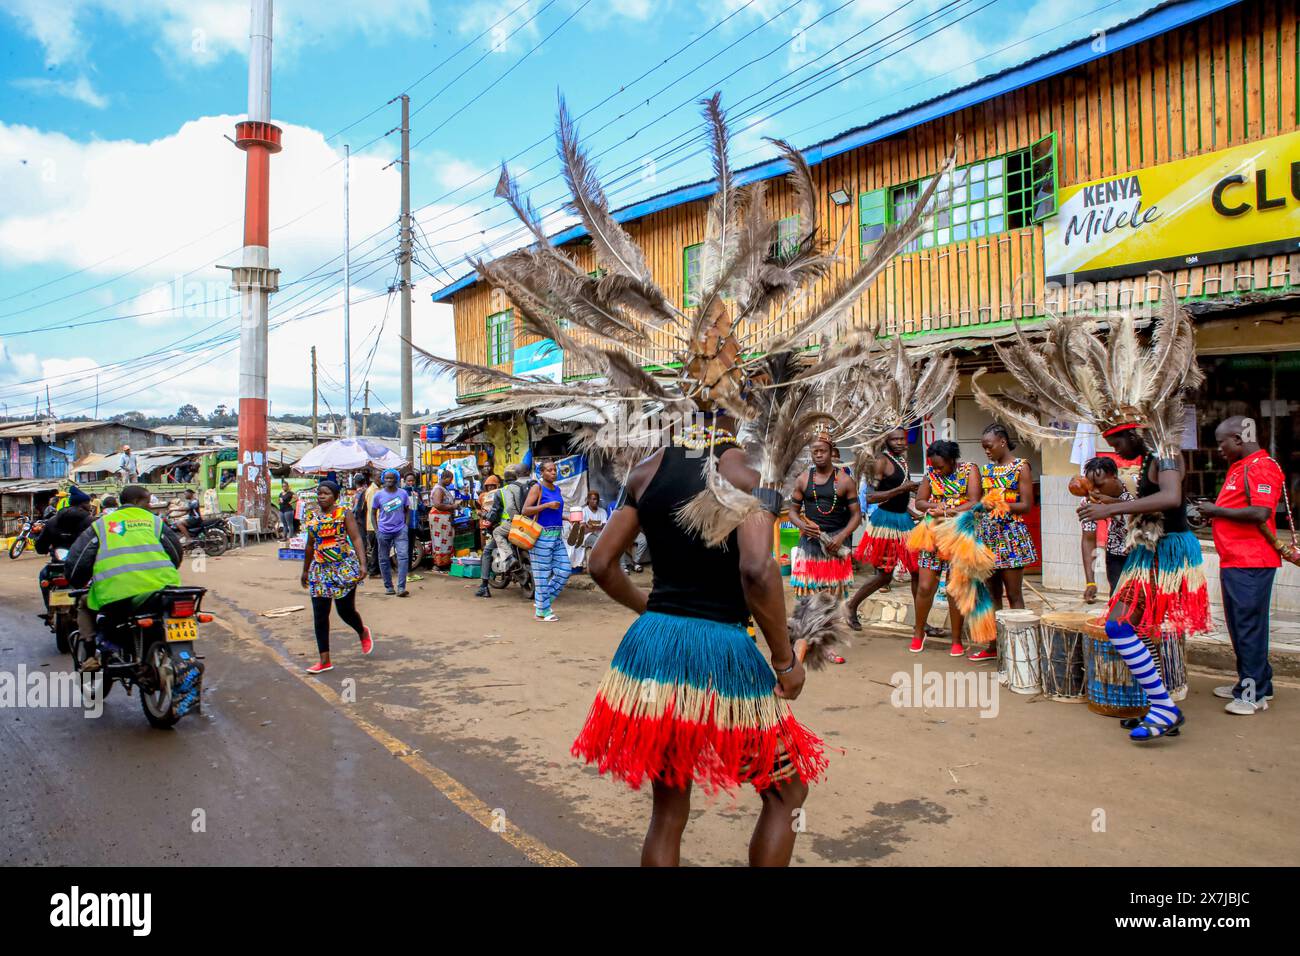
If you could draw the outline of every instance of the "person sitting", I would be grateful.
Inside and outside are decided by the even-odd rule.
[[[179,537],[161,518],[147,510],[151,494],[142,485],[127,485],[120,494],[122,506],[110,516],[101,517],[88,526],[73,543],[65,563],[70,584],[75,588],[89,587],[89,592],[78,606],[78,626],[81,633],[95,635],[96,650],[82,665],[82,671],[96,671],[101,665],[96,628],[96,612],[111,623],[122,621],[151,596],[164,588],[181,584],[178,570],[184,554]]]
[[[185,513],[184,520],[186,529],[191,537],[201,532],[203,523],[200,503],[193,489],[187,489],[184,498]]]
[[[570,563],[576,573],[585,569],[588,557],[608,521],[607,513],[601,505],[599,492],[589,490],[582,514],[582,522],[574,523],[569,540]]]
[[[59,549],[70,549],[81,534],[94,521],[90,511],[90,496],[73,485],[68,496],[69,504],[46,522],[34,545],[37,554],[52,555]],[[41,570],[38,576],[47,614],[49,609],[49,590],[44,583],[52,576],[48,562]]]

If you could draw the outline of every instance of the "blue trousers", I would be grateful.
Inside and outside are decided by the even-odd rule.
[[[1234,690],[1234,696],[1242,697],[1246,687],[1252,687],[1255,699],[1273,694],[1272,669],[1268,660],[1269,632],[1269,607],[1276,568],[1221,568],[1220,573],[1225,617],[1237,662],[1238,681]]]
[[[536,613],[542,614],[550,610],[552,601],[562,590],[571,574],[571,569],[564,538],[559,532],[541,534],[529,555],[534,582],[534,600]]]
[[[398,577],[396,590],[401,591],[406,589],[406,581],[409,565],[409,540],[407,532],[405,528],[393,534],[378,533],[377,538],[380,569],[386,590],[393,587],[390,551],[396,551]]]

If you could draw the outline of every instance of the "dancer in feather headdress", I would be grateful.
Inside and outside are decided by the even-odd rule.
[[[750,467],[735,432],[744,423],[756,433],[804,434],[827,414],[814,399],[807,415],[789,419],[765,415],[775,407],[788,409],[786,389],[832,390],[845,369],[869,357],[863,342],[842,336],[850,310],[890,259],[919,232],[939,181],[951,168],[951,157],[906,222],[880,240],[853,273],[824,290],[818,287],[838,259],[818,226],[817,189],[804,156],[784,142],[775,144],[787,162],[801,230],[792,249],[775,242],[777,229],[761,181],[739,189],[731,178],[726,121],[717,96],[703,103],[717,186],[709,204],[703,255],[703,287],[697,308],[686,312],[655,283],[641,251],[616,220],[562,103],[557,136],[559,155],[572,198],[569,208],[581,219],[604,275],[594,278],[548,241],[539,219],[503,169],[498,191],[532,231],[534,245],[493,262],[475,263],[480,275],[511,298],[527,332],[549,338],[597,377],[589,382],[558,384],[431,356],[430,367],[463,374],[475,385],[509,388],[526,403],[602,399],[591,406],[656,404],[690,422],[629,472],[623,499],[592,552],[588,569],[604,592],[639,614],[619,646],[571,752],[633,786],[653,785],[654,808],[642,855],[645,865],[677,864],[694,783],[711,790],[751,783],[762,796],[763,810],[749,850],[752,864],[788,864],[795,837],[788,821],[826,765],[822,742],[795,719],[788,704],[802,689],[805,672],[793,648],[805,631],[824,631],[827,617],[820,605],[787,621],[781,576],[769,548],[784,488],[761,481],[785,474],[765,455],[761,471]],[[618,558],[642,529],[656,558],[650,594],[634,587]],[[771,652],[770,666],[745,629],[752,615]],[[796,359],[808,345],[820,345],[810,365]]]
[[[910,495],[921,486],[909,479],[907,460],[907,427],[947,408],[957,384],[956,360],[948,356],[936,356],[927,360],[922,368],[895,336],[880,374],[872,378],[874,389],[868,429],[873,438],[862,443],[852,472],[857,479],[869,475],[874,490],[867,494],[867,502],[878,506],[866,519],[866,529],[854,557],[873,566],[875,574],[863,584],[846,604],[847,623],[853,630],[861,630],[857,610],[869,596],[889,583],[898,564],[909,570],[914,603],[918,592],[919,576],[918,554],[906,545],[915,524],[909,510]]]
[[[1043,418],[1055,421],[1092,421],[1122,457],[1142,457],[1137,499],[1106,504],[1087,502],[1079,511],[1089,521],[1131,514],[1129,558],[1110,602],[1106,628],[1110,641],[1145,690],[1150,706],[1147,716],[1129,730],[1131,739],[1141,742],[1178,734],[1184,720],[1145,641],[1176,640],[1209,630],[1208,594],[1199,544],[1186,520],[1181,443],[1184,413],[1182,392],[1204,380],[1195,358],[1195,333],[1191,319],[1179,305],[1170,281],[1161,275],[1161,305],[1147,339],[1139,335],[1135,311],[1108,315],[1109,340],[1090,330],[1090,317],[1049,319],[1045,341],[1033,344],[1018,330],[1015,343],[997,348],[1009,371],[1027,391],[991,397],[975,381],[976,400],[1033,439],[1068,440],[1073,434],[1041,424]]]

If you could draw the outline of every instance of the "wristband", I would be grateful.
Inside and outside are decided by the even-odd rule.
[[[1086,587],[1097,587],[1097,586],[1096,582],[1086,582]]]
[[[776,674],[779,676],[785,675],[793,672],[798,663],[798,659],[797,655],[792,655],[792,663],[785,669],[774,669]]]

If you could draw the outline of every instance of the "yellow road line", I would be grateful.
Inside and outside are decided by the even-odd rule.
[[[270,653],[274,660],[301,683],[310,688],[365,733],[429,782],[454,805],[473,820],[517,849],[533,863],[544,866],[578,866],[575,861],[563,853],[551,848],[497,814],[481,799],[457,780],[422,757],[417,750],[360,715],[326,684],[308,675],[275,648],[247,632],[245,626],[231,617],[218,617],[216,622],[226,627],[238,637],[252,641]]]

